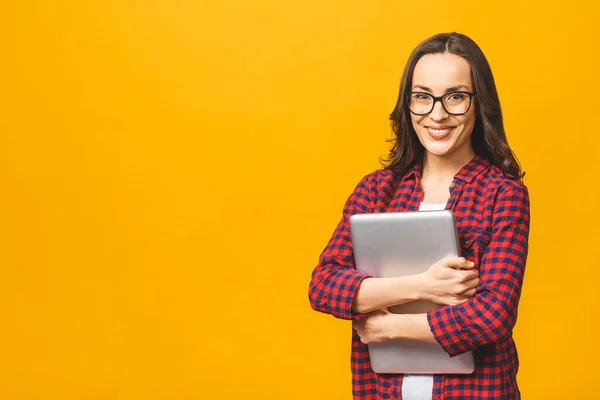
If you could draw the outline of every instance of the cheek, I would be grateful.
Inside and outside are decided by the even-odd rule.
[[[411,120],[413,128],[418,134],[419,130],[419,126],[420,122],[425,118],[422,116],[416,116],[413,114],[411,114]]]
[[[469,134],[471,134],[473,130],[475,122],[475,113],[471,110],[467,115],[459,117],[459,121],[463,126],[464,131]]]

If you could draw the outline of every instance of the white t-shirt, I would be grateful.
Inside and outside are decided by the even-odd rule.
[[[405,374],[403,379],[402,390],[402,396],[403,400],[432,400],[433,384],[433,375],[419,375]],[[446,206],[446,203],[439,204],[421,203],[418,211],[444,210]]]

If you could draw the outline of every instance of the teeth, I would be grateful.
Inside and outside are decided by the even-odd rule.
[[[429,128],[429,129],[432,133],[439,134],[443,134],[447,133],[451,131],[451,128],[445,129],[439,129]]]

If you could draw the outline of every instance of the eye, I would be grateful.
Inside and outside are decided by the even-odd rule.
[[[412,93],[411,98],[416,101],[427,101],[431,100],[431,96],[429,94],[420,92],[414,92],[416,93]]]
[[[464,93],[450,93],[447,98],[450,101],[457,102],[466,100],[468,97],[468,95]]]

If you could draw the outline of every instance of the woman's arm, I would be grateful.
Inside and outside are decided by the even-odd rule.
[[[479,282],[478,273],[474,268],[474,264],[461,257],[447,257],[432,266],[427,272],[404,277],[388,278],[369,278],[364,280],[358,289],[353,302],[352,310],[357,313],[366,313],[415,300],[426,300],[441,304],[453,305],[462,303],[475,294],[475,288]]]
[[[344,207],[342,217],[327,245],[319,257],[319,262],[313,271],[309,287],[309,299],[311,306],[314,310],[333,315],[338,318],[347,320],[357,318],[361,315],[352,310],[353,300],[362,282],[371,276],[357,271],[354,267],[354,262],[350,229],[349,224],[349,219],[353,214],[370,212],[373,206],[373,198],[376,191],[375,183],[371,174],[361,180],[347,200]]]
[[[510,335],[515,324],[528,250],[528,241],[530,217],[528,192],[525,186],[517,184],[499,193],[494,209],[491,238],[480,264],[480,283],[475,296],[462,304],[437,308],[426,314],[410,315],[391,314],[384,312],[371,313],[367,319],[354,324],[363,342],[378,342],[394,338],[399,338],[439,343],[446,352],[453,356],[475,349],[483,345],[504,340]]]
[[[472,350],[486,344],[502,341],[509,337],[516,322],[518,305],[520,297],[528,251],[528,242],[530,219],[529,195],[526,187],[519,183],[514,183],[497,194],[492,216],[492,228],[490,240],[481,259],[480,272],[481,282],[474,297],[467,302],[453,307],[443,307],[430,311],[427,316],[431,330],[437,342],[452,356]]]
[[[362,342],[366,344],[371,343],[380,343],[392,339],[403,339],[414,340],[429,343],[437,343],[437,342],[429,326],[426,314],[393,314],[386,310],[379,310],[369,314],[369,317],[353,322],[353,327],[357,332]]]
[[[309,287],[309,301],[314,310],[330,314],[341,319],[359,319],[368,312],[419,299],[429,300],[442,304],[458,304],[465,301],[474,294],[474,289],[478,282],[478,273],[473,268],[473,264],[461,257],[453,257],[444,259],[432,266],[427,273],[404,277],[390,278],[375,278],[355,270],[349,219],[353,214],[370,212],[374,207],[372,198],[376,192],[376,186],[372,174],[363,178],[345,204],[342,218],[324,251],[320,255],[319,263],[313,272]]]

